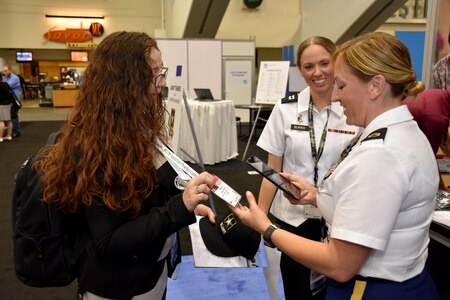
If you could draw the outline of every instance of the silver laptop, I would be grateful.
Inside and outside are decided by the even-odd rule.
[[[217,101],[213,96],[210,89],[204,88],[194,88],[194,91],[197,97],[196,100],[203,101]]]

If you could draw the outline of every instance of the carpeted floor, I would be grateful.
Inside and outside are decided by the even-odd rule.
[[[50,132],[58,131],[63,121],[40,121],[36,122],[21,122],[22,136],[14,140],[0,143],[0,189],[1,193],[0,208],[0,236],[2,240],[0,248],[0,299],[26,300],[30,299],[51,300],[75,299],[76,283],[64,288],[32,288],[24,285],[15,277],[12,251],[11,228],[11,203],[13,188],[14,176],[25,159],[31,154],[36,153],[38,149],[44,145]],[[239,158],[211,166],[206,166],[206,170],[217,175],[243,196],[248,189],[257,195],[261,179],[259,175],[248,175],[246,171],[251,170]],[[184,256],[192,253],[188,228],[180,232],[181,249]],[[255,146],[255,140],[253,140],[248,151],[247,155],[254,154],[264,159],[266,155],[263,151]],[[226,208],[225,204],[219,199],[213,198],[218,215]],[[238,142],[239,154],[243,153],[247,140],[243,139]],[[243,127],[241,132],[246,132],[247,128]],[[260,281],[262,289],[265,282]],[[239,290],[239,283],[234,286]],[[224,286],[225,291],[230,286]],[[198,170],[198,166],[192,166]]]
[[[175,300],[179,299],[188,300],[209,300],[213,299],[228,300],[240,299],[251,300],[269,300],[267,288],[264,283],[263,269],[259,268],[194,268],[193,256],[183,256],[183,260],[181,264],[177,266],[177,275],[175,280],[169,278],[167,296],[167,300]],[[284,299],[284,293],[283,295],[281,275],[279,281],[278,299]]]
[[[58,131],[63,121],[37,121],[33,122],[22,122],[22,136],[11,141],[0,142],[0,236],[2,240],[0,247],[0,299],[10,300],[28,300],[32,299],[49,300],[56,300],[75,299],[76,289],[76,281],[66,288],[33,288],[23,285],[15,276],[12,250],[11,229],[11,202],[13,189],[14,175],[28,155],[36,153],[38,149],[44,145],[50,132]],[[181,249],[184,259],[180,267],[177,280],[170,282],[168,296],[167,300],[192,299],[267,299],[266,289],[260,268],[249,270],[236,268],[228,270],[214,269],[194,269],[191,256],[192,252],[188,228],[180,232]],[[211,166],[206,166],[206,170],[220,177],[242,195],[248,190],[258,194],[261,178],[258,174],[251,176],[247,174],[248,168],[239,158]],[[429,248],[430,252],[428,267],[437,286],[442,299],[450,299],[450,291],[448,287],[448,273],[445,268],[448,258],[448,248],[432,240]],[[267,155],[256,146],[253,139],[247,155],[254,154],[265,160]],[[219,215],[226,206],[221,200],[215,198],[214,202]],[[247,140],[243,139],[238,141],[238,150],[241,156],[244,150]],[[247,128],[242,128],[243,133],[247,132]],[[198,166],[192,166],[198,170]]]

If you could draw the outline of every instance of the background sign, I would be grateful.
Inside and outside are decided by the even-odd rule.
[[[280,99],[285,97],[286,93],[287,82],[289,70],[289,61],[261,61],[260,68],[255,103],[260,104],[274,104]]]

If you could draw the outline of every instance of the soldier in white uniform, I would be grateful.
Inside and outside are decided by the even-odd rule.
[[[300,93],[283,99],[277,102],[259,139],[257,145],[268,152],[268,164],[275,170],[301,175],[313,182],[319,183],[328,169],[338,161],[341,153],[352,140],[357,136],[359,127],[347,125],[342,106],[338,103],[331,103],[331,95],[333,87],[334,69],[331,59],[332,52],[336,49],[333,42],[323,37],[311,37],[303,42],[299,47],[297,55],[299,70],[309,86]],[[321,229],[320,214],[316,208],[293,205],[268,181],[264,179],[262,183],[259,195],[259,206],[267,213],[270,206],[270,213],[277,218],[277,224],[282,228],[301,236],[320,241]],[[324,286],[317,277],[313,277],[316,283],[311,286],[311,271],[282,253],[280,264],[283,281],[285,299],[323,299],[324,292],[318,293]]]
[[[298,237],[273,225],[261,209],[256,204],[253,196],[248,191],[249,208],[240,205],[233,211],[245,224],[262,233],[265,239],[296,260],[329,277],[326,299],[418,299],[439,299],[436,290],[425,265],[428,253],[429,231],[439,179],[435,157],[430,145],[405,106],[400,105],[404,93],[415,95],[424,89],[423,83],[417,82],[407,47],[398,39],[386,33],[374,32],[356,38],[341,45],[334,55],[336,71],[336,80],[333,97],[344,106],[348,124],[358,125],[365,128],[358,142],[343,161],[329,170],[317,188],[301,176],[283,173],[287,181],[301,189],[299,204],[310,204],[317,205],[329,226],[328,243],[320,243]]]

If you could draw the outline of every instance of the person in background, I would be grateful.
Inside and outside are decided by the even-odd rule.
[[[0,77],[0,132],[1,134],[0,138],[0,142],[3,142],[3,140],[12,140],[12,132],[11,109],[11,97],[9,85],[2,81],[2,77]],[[5,138],[3,138],[4,131],[5,125],[5,121],[7,128],[7,134]]]
[[[403,100],[403,104],[406,104],[409,110],[418,124],[420,129],[424,132],[430,143],[435,154],[437,154],[440,145],[443,151],[447,151],[446,141],[448,141],[448,132],[450,112],[450,89],[447,90],[443,89],[430,89],[422,92],[416,97],[408,97]]]
[[[450,155],[450,141],[448,132],[450,111],[450,89],[430,89],[422,92],[416,97],[411,96],[404,99],[402,103],[406,105],[413,116],[419,127],[424,133],[430,143],[435,154],[437,154],[440,147],[445,154]],[[439,189],[447,190],[441,175]]]
[[[438,61],[435,65],[433,69],[433,87],[436,89],[450,89],[450,53],[447,54],[447,55]],[[447,41],[450,46],[450,29],[449,27],[448,37]]]
[[[400,104],[404,93],[415,95],[424,89],[423,83],[417,82],[408,49],[400,40],[386,33],[371,32],[343,43],[333,55],[335,66],[335,82],[333,98],[344,106],[347,123],[365,128],[357,143],[340,163],[329,170],[323,181],[317,186],[303,177],[282,172],[290,191],[295,192],[294,186],[301,189],[300,200],[290,199],[300,205],[311,204],[318,207],[327,223],[329,229],[328,244],[300,237],[273,225],[264,212],[256,203],[252,193],[247,192],[249,207],[241,205],[231,209],[245,224],[261,233],[266,240],[297,261],[328,276],[326,299],[418,299],[438,299],[437,291],[425,266],[428,254],[429,228],[435,206],[435,200],[439,179],[436,161],[429,143],[405,105]]]
[[[21,86],[19,77],[15,74],[14,74],[10,65],[5,64],[3,67],[3,81],[7,83],[20,101],[21,99]],[[20,135],[20,125],[19,120],[18,109],[14,108],[14,106],[11,106],[11,115],[13,127],[13,131],[12,136],[13,138],[21,136]]]
[[[78,278],[78,285],[83,299],[163,299],[167,282],[173,239],[178,230],[196,221],[195,214],[206,216],[214,223],[214,214],[209,207],[198,203],[208,200],[209,187],[214,185],[213,176],[205,172],[191,179],[181,194],[175,185],[177,175],[158,148],[157,141],[168,143],[168,135],[165,121],[166,107],[160,90],[166,83],[166,73],[156,41],[144,33],[122,31],[110,34],[99,44],[85,73],[85,83],[80,88],[76,103],[67,122],[61,129],[58,142],[42,150],[46,155],[36,161],[35,167],[42,177],[43,201],[54,204],[69,213],[82,212],[86,220],[86,233],[94,246],[89,247]]]
[[[268,165],[278,172],[282,171],[302,175],[316,185],[320,182],[328,169],[338,161],[341,153],[352,140],[358,135],[359,127],[347,125],[343,107],[338,103],[331,103],[331,95],[333,90],[334,70],[332,55],[335,50],[335,44],[327,38],[319,36],[314,36],[307,39],[300,44],[297,53],[297,66],[308,87],[300,93],[284,98],[277,102],[259,139],[257,145],[268,152]],[[269,212],[276,217],[276,223],[282,228],[297,235],[320,241],[321,233],[325,230],[321,224],[321,215],[315,207],[292,205],[270,181],[263,179],[259,193],[258,205],[266,214]],[[322,299],[324,294],[325,278],[309,268],[295,261],[285,253],[281,253],[280,267],[283,281],[285,299]]]

